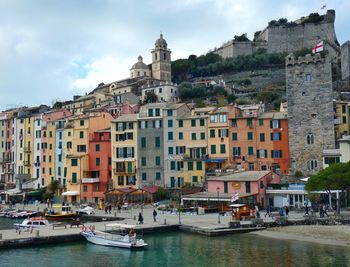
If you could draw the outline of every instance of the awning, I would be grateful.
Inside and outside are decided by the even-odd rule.
[[[205,160],[206,163],[222,163],[226,161],[226,158],[214,158],[210,159],[211,158]]]
[[[67,192],[63,192],[62,195],[63,196],[73,196],[80,195],[80,192],[78,191],[65,191]]]
[[[20,190],[16,188],[12,189],[5,191],[6,194],[11,195],[16,195],[21,193],[21,190]]]
[[[26,196],[35,197],[41,197],[45,191],[43,190],[38,190],[34,191],[28,192],[27,191]]]

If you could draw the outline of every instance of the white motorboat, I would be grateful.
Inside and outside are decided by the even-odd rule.
[[[132,248],[142,248],[148,245],[146,244],[143,239],[137,238],[135,230],[136,226],[135,225],[117,224],[105,224],[106,230],[105,232],[95,230],[93,225],[87,229],[84,225],[82,228],[81,234],[90,242],[97,245],[110,246],[114,247],[127,248],[131,249]],[[118,228],[119,232],[118,234],[107,233],[107,227],[112,228]],[[128,231],[130,233],[125,233]]]
[[[14,224],[16,228],[39,228],[46,227],[50,226],[50,225],[49,221],[45,218],[41,217],[34,217],[32,218],[28,218],[26,219],[21,223],[20,224],[16,223]]]

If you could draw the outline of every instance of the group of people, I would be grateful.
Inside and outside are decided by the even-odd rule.
[[[111,214],[112,209],[112,205],[110,203],[109,205],[105,205],[105,214],[109,214],[107,213]]]
[[[138,220],[139,224],[143,224],[144,223],[144,219],[142,213],[140,212],[138,216]],[[153,221],[156,222],[157,218],[157,212],[154,208],[152,215],[153,215]]]

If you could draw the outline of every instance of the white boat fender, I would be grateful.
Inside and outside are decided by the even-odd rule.
[[[93,232],[95,230],[95,226],[94,225],[90,225],[89,229],[91,229],[89,230]]]
[[[82,232],[86,232],[87,229],[85,225],[83,225],[82,230]]]

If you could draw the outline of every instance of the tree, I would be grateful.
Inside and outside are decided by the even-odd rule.
[[[179,91],[179,95],[182,101],[189,99],[193,97],[192,86],[193,85],[189,82],[182,82],[178,87]]]
[[[52,180],[49,186],[47,186],[46,190],[43,195],[43,198],[46,199],[51,199],[55,194],[58,189],[59,185],[59,182],[57,180],[53,180],[53,182]]]
[[[153,92],[148,92],[148,94],[147,92],[144,100],[144,103],[154,103],[158,101],[158,99],[157,95]]]
[[[337,213],[340,214],[340,204],[345,195],[346,190],[350,189],[350,162],[345,163],[339,163],[333,164],[326,168],[320,171],[315,175],[311,176],[307,183],[306,183],[305,187],[309,192],[314,191],[326,191],[330,194],[331,190],[341,190],[339,197],[337,199]]]

